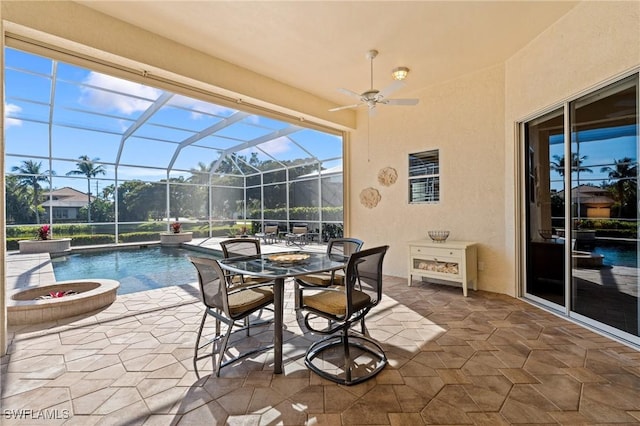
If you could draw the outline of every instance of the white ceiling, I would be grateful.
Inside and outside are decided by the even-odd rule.
[[[354,99],[335,90],[341,86],[361,93],[369,88],[370,80],[366,51],[377,49],[380,53],[374,62],[374,88],[381,89],[392,83],[391,70],[399,65],[411,68],[405,87],[392,97],[412,97],[425,88],[471,72],[501,63],[560,18],[578,3],[574,1],[368,1],[282,1],[79,1],[89,7],[214,56],[340,104],[352,104]]]

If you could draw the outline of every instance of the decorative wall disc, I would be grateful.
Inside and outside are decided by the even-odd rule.
[[[381,185],[386,186],[390,186],[394,184],[397,180],[398,176],[397,172],[394,168],[390,167],[382,168],[378,174],[378,181]]]
[[[374,188],[370,187],[362,190],[360,194],[360,200],[361,204],[368,208],[372,209],[372,208],[376,207],[380,200],[381,200],[381,196],[378,190]]]

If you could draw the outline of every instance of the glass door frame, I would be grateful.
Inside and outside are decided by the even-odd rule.
[[[573,275],[572,254],[572,244],[565,244],[564,251],[564,261],[565,265],[564,276],[564,307],[527,292],[526,283],[527,279],[528,235],[528,200],[526,188],[528,181],[527,171],[528,151],[526,144],[526,124],[535,119],[559,109],[563,111],[564,127],[563,131],[565,144],[564,149],[564,159],[570,159],[572,146],[570,113],[571,103],[583,97],[624,79],[635,75],[637,87],[636,96],[637,113],[636,120],[636,135],[638,142],[636,146],[636,159],[640,159],[640,66],[634,68],[598,84],[564,100],[527,116],[515,122],[516,150],[516,167],[515,174],[517,184],[515,190],[516,201],[515,208],[516,225],[518,230],[516,234],[516,272],[517,282],[516,295],[543,308],[584,325],[596,332],[602,333],[625,343],[629,343],[636,347],[640,347],[640,336],[635,336],[608,325],[572,311],[572,292],[576,290],[572,282]],[[565,196],[564,211],[565,219],[564,230],[565,236],[571,236],[573,229],[571,196]],[[567,171],[564,175],[565,194],[571,194],[571,173]],[[638,227],[640,228],[640,193],[637,202]],[[640,317],[640,295],[638,301],[638,312]],[[635,180],[640,185],[640,173]],[[640,242],[638,246],[638,256],[640,259]]]

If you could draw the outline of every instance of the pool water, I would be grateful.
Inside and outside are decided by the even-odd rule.
[[[604,259],[603,263],[606,265],[631,267],[636,269],[638,265],[638,253],[635,245],[610,245],[599,245],[593,248],[591,252],[604,255]]]
[[[214,258],[222,258],[218,256],[174,247],[148,247],[143,248],[77,253],[52,259],[54,273],[57,281],[93,278],[101,278],[118,280],[121,284],[118,290],[118,294],[125,294],[170,286],[179,285],[197,282],[197,276],[195,268],[189,261],[187,257],[192,256]]]

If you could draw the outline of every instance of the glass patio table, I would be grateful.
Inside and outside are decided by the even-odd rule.
[[[333,254],[292,251],[288,252],[274,253],[237,257],[219,260],[221,268],[230,272],[264,278],[274,279],[274,374],[282,374],[282,365],[284,290],[284,279],[296,276],[344,269],[348,261],[348,257]],[[286,261],[287,257],[292,255],[300,255],[309,256],[302,260]]]

